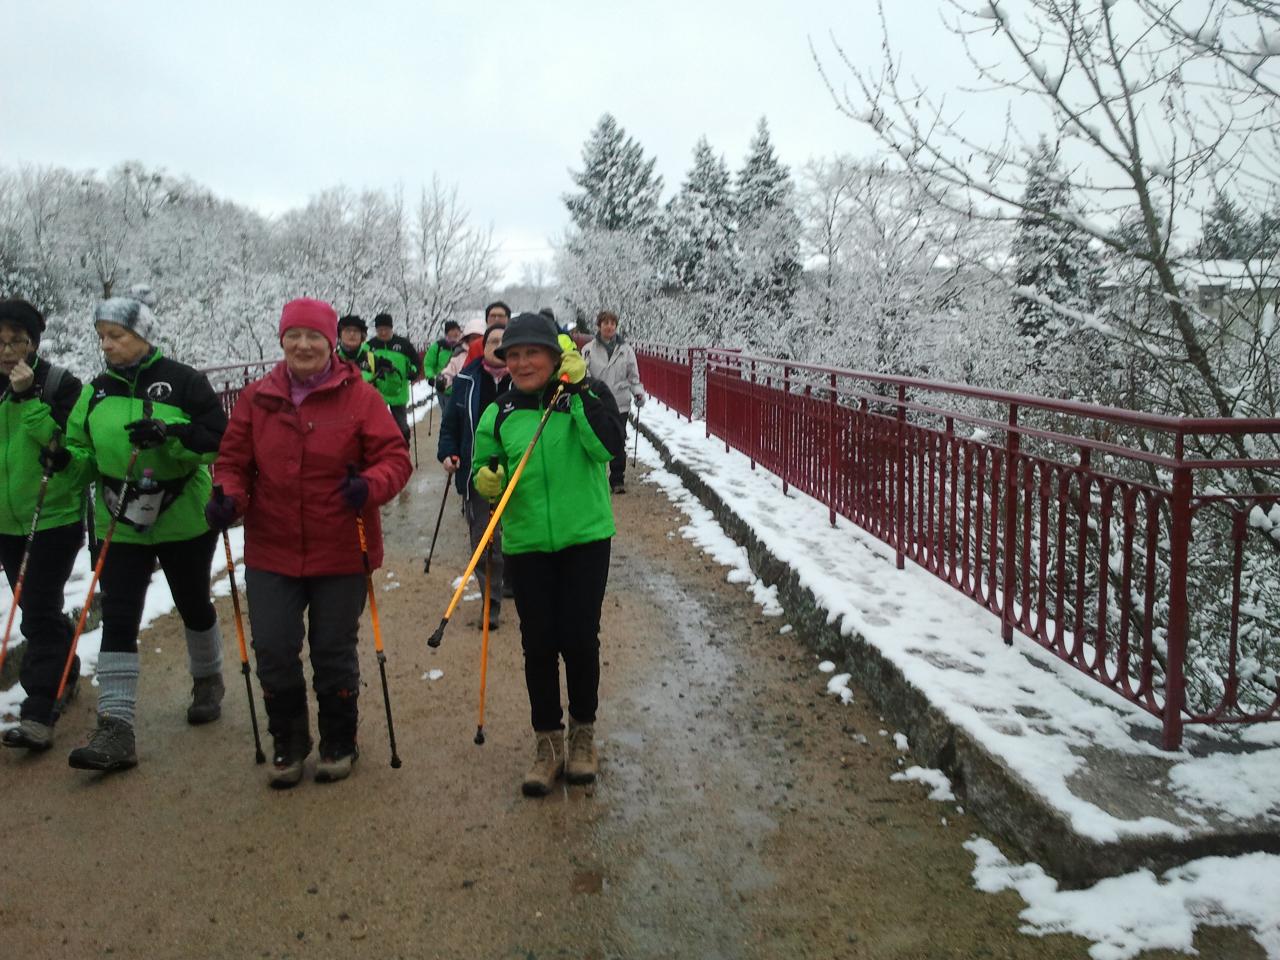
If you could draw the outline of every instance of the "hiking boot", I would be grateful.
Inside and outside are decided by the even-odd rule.
[[[224,683],[220,673],[211,676],[194,678],[192,690],[192,701],[187,710],[187,722],[192,725],[202,725],[219,719],[221,712],[221,704],[225,691]]]
[[[501,624],[501,611],[498,605],[491,603],[489,617],[489,627],[491,631],[499,629]],[[476,628],[483,631],[484,625],[483,612],[476,620]]]
[[[79,769],[105,771],[122,770],[136,766],[135,739],[133,727],[127,721],[108,715],[99,715],[96,728],[90,736],[88,744],[72,751],[68,758],[69,767]]]
[[[357,745],[353,742],[341,747],[322,747],[315,771],[315,782],[334,782],[346,779],[351,773],[359,754]]]
[[[320,745],[315,777],[316,782],[334,782],[345,779],[351,774],[354,763],[359,756],[356,741],[358,721],[358,689],[341,689],[336,691],[318,695]]]
[[[598,770],[598,759],[594,741],[594,724],[578,724],[570,718],[567,739],[567,757],[565,767],[565,776],[570,784],[588,784],[595,781]]]
[[[34,752],[42,752],[47,750],[51,747],[53,739],[53,726],[28,717],[22,719],[17,726],[5,731],[2,740],[4,746],[11,748],[24,748]]]
[[[301,781],[304,770],[304,763],[312,748],[308,718],[304,715],[294,718],[283,734],[273,734],[274,747],[272,764],[268,771],[268,785],[274,789],[289,789]]]
[[[564,732],[560,730],[542,732],[535,732],[535,758],[522,783],[522,793],[526,796],[545,796],[550,792],[556,780],[564,771]]]
[[[619,480],[610,482],[610,489],[613,494],[625,494],[626,490],[623,481]]]

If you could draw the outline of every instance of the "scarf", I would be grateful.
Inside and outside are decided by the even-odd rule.
[[[290,398],[295,408],[299,408],[308,395],[321,385],[333,369],[333,361],[331,356],[323,370],[303,380],[298,380],[290,370],[289,375]]]

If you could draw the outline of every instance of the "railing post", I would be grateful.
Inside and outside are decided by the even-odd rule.
[[[783,391],[781,407],[781,422],[782,464],[783,468],[781,472],[782,486],[782,491],[785,496],[789,489],[788,479],[791,471],[790,452],[791,448],[790,435],[789,398],[790,367],[784,364],[783,373]]]
[[[1189,548],[1191,536],[1191,502],[1193,483],[1192,471],[1183,464],[1183,438],[1180,432],[1175,440],[1177,465],[1174,470],[1171,505],[1169,609],[1162,746],[1167,750],[1176,750],[1181,746],[1183,722],[1182,713],[1185,702],[1185,684],[1184,667],[1187,633],[1187,583]]]
[[[747,427],[749,448],[748,453],[751,470],[755,470],[759,452],[759,434],[760,430],[759,403],[759,394],[757,380],[757,370],[756,361],[752,360],[750,364],[750,378],[747,384],[747,396],[751,399],[748,406]]]
[[[832,526],[836,526],[836,503],[837,461],[838,447],[836,434],[837,410],[836,374],[832,373],[829,376],[828,430],[828,493],[829,522]]]
[[[1012,645],[1015,592],[1013,582],[1015,574],[1016,528],[1017,503],[1015,490],[1017,477],[1017,463],[1020,447],[1020,435],[1018,431],[1018,409],[1016,404],[1011,403],[1009,407],[1008,426],[1006,441],[1006,487],[1003,547],[1004,551],[1002,621],[1001,635],[1006,645]]]
[[[897,415],[898,464],[896,490],[895,527],[896,553],[896,566],[900,571],[905,565],[905,529],[906,467],[907,463],[906,438],[905,385],[899,383]]]

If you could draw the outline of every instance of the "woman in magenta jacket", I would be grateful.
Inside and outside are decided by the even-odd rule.
[[[285,357],[264,377],[242,390],[219,450],[214,479],[220,486],[205,511],[211,526],[221,529],[244,517],[246,582],[255,656],[275,750],[268,783],[275,787],[291,787],[299,781],[312,746],[302,660],[305,610],[309,626],[308,644],[318,708],[320,754],[314,775],[319,782],[345,779],[358,755],[356,739],[359,666],[355,644],[367,594],[356,517],[363,517],[371,567],[380,566],[383,552],[378,508],[400,492],[413,470],[402,437],[383,399],[354,365],[334,357],[337,317],[329,303],[303,298],[284,305],[279,330]]]

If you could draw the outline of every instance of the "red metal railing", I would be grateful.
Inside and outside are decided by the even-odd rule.
[[[261,377],[279,362],[278,358],[265,361],[253,361],[242,363],[202,368],[201,372],[205,373],[218,396],[225,412],[229,417],[241,390],[249,383]]]
[[[1016,630],[1118,694],[1163,719],[1165,748],[1178,747],[1185,723],[1240,723],[1280,719],[1280,643],[1274,571],[1280,554],[1280,458],[1244,455],[1251,441],[1280,435],[1280,420],[1218,420],[1169,417],[899,377],[883,376],[709,349],[697,352],[704,361],[706,430],[797,488],[859,525],[896,549],[899,568],[909,558],[1001,618],[1006,643]],[[683,372],[675,350],[641,347],[644,387],[686,417],[694,391],[695,351],[688,350]]]
[[[648,344],[636,345],[637,361],[641,380],[646,390],[678,414],[688,418],[692,418],[694,355],[701,348],[682,348]]]

